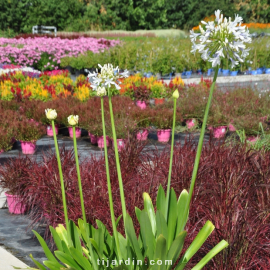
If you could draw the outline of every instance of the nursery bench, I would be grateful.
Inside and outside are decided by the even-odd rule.
[[[53,26],[45,26],[41,25],[37,25],[32,27],[32,33],[35,34],[52,34],[52,30],[53,31],[55,36],[57,35],[57,28]]]

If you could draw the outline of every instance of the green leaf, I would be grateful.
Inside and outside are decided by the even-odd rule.
[[[127,233],[129,241],[130,241],[138,259],[142,261],[144,261],[144,257],[142,255],[137,238],[135,232],[133,223],[131,218],[127,213],[125,221],[125,229]]]
[[[70,250],[73,258],[75,259],[77,263],[81,265],[83,269],[92,269],[92,267],[89,261],[76,249],[72,247],[71,246]]]
[[[98,250],[100,254],[103,254],[104,247],[103,249],[104,243],[104,229],[102,228],[98,228],[95,233],[94,238],[94,239],[96,242],[99,249]]]
[[[32,260],[35,264],[40,270],[46,270],[46,268],[41,264],[33,258],[32,254],[29,255]]]
[[[100,253],[100,249],[97,242],[92,238],[90,238],[90,241],[93,246],[95,249],[100,259],[101,257],[102,259],[102,254],[104,253]]]
[[[113,268],[115,270],[128,270],[128,267],[125,265],[121,265],[123,264],[120,265]]]
[[[166,221],[163,215],[160,210],[157,210],[156,214],[156,218],[157,232],[156,236],[158,236],[162,234],[165,238],[167,242],[168,236],[168,229]]]
[[[106,230],[106,226],[99,220],[96,220],[96,222],[98,226],[98,228],[102,229],[104,232]]]
[[[154,259],[158,261],[159,260],[163,261],[162,262],[161,265],[159,265],[156,263],[153,268],[153,269],[158,270],[162,270],[166,269],[165,263],[166,255],[167,255],[166,240],[163,235],[159,235],[157,239],[155,252]]]
[[[61,240],[65,241],[65,242],[68,246],[70,243],[70,241],[68,240],[70,240],[66,229],[62,224],[58,224],[58,225],[55,229],[58,235]]]
[[[121,215],[117,218],[116,223],[116,227],[117,227],[122,217],[122,215]]]
[[[168,249],[169,249],[174,239],[175,235],[176,228],[177,214],[177,200],[176,195],[173,189],[173,187],[170,192],[169,206],[168,213]]]
[[[175,269],[180,270],[184,269],[184,268],[187,263],[192,257],[199,249],[203,244],[214,229],[215,228],[213,224],[209,221],[206,222],[206,223],[195,238],[187,250]]]
[[[39,242],[43,249],[45,254],[49,261],[51,261],[57,263],[62,267],[62,265],[58,263],[57,259],[54,256],[49,249],[46,243],[42,237],[35,231],[33,229],[33,232],[38,239]]]
[[[54,262],[50,261],[45,261],[43,262],[45,266],[49,268],[50,270],[54,270],[65,269],[63,265],[60,267]]]
[[[121,233],[117,232],[118,234],[119,243],[121,254],[124,259],[127,259],[127,241],[123,236]]]
[[[69,223],[70,229],[71,239],[73,243],[73,245],[82,255],[82,251],[81,242],[77,228],[73,221],[70,220]]]
[[[59,251],[55,251],[55,254],[58,259],[65,264],[74,268],[80,270],[82,269],[73,258],[69,255],[63,252]]]
[[[175,239],[172,244],[168,252],[167,259],[172,261],[172,265],[170,265],[166,268],[168,269],[171,269],[176,261],[177,261],[178,257],[179,257],[182,250],[187,233],[186,231],[182,231]]]
[[[222,250],[228,246],[230,244],[224,240],[223,240],[219,243],[204,256],[197,265],[192,268],[191,270],[199,270],[203,268],[212,258]]]
[[[52,226],[50,226],[50,230],[52,234],[54,241],[58,250],[63,251],[63,249],[62,245],[61,240],[56,231]]]
[[[143,193],[144,205],[144,209],[147,211],[149,219],[151,224],[152,230],[154,237],[156,234],[156,218],[154,209],[151,198],[150,197],[148,193]]]
[[[135,207],[135,213],[138,220],[140,223],[140,218],[141,210],[139,208]]]
[[[158,191],[156,202],[156,206],[158,211],[159,209],[165,218],[165,221],[166,219],[166,217],[165,217],[166,213],[166,200],[165,193],[161,185],[160,184]]]
[[[155,238],[152,232],[151,224],[147,213],[146,210],[142,210],[140,218],[140,229],[143,243],[145,251],[145,254],[150,258],[152,258],[154,254],[155,246],[156,243]]]
[[[62,244],[64,254],[65,253],[71,256],[70,250],[69,249],[65,241],[61,240],[63,241],[61,242]]]
[[[177,206],[178,219],[177,222],[176,235],[177,235],[182,231],[184,230],[188,217],[189,213],[189,211],[187,211],[187,214],[184,218],[183,214],[186,206],[188,202],[188,194],[187,190],[184,189],[181,193],[178,199]]]

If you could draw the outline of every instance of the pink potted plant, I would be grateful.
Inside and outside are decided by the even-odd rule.
[[[21,159],[18,164],[18,161],[11,161],[12,166],[9,164],[3,165],[1,168],[0,192],[0,199],[2,204],[0,207],[1,209],[5,204],[7,200],[7,205],[10,213],[15,214],[22,214],[26,212],[27,208],[20,195],[20,191],[22,191],[26,186],[20,182],[20,177],[26,177],[27,173],[28,166],[32,166],[28,159]],[[23,166],[18,166],[19,164]],[[17,166],[14,166],[15,163]]]
[[[208,125],[208,129],[213,133],[214,138],[224,138],[226,134],[227,130],[227,123],[229,122],[228,117],[225,113],[222,112],[222,110],[221,106],[220,106],[214,102],[213,103],[212,109],[209,113],[209,116],[207,121]]]
[[[169,141],[171,133],[171,129],[173,120],[173,115],[172,111],[165,108],[162,109],[158,108],[159,109],[155,109],[153,117],[151,123],[156,127],[157,131],[157,137],[159,142],[166,143]]]
[[[75,129],[75,134],[76,138],[82,137],[81,136],[81,128],[77,127]],[[69,135],[72,139],[73,137],[73,132],[72,127],[68,127]]]
[[[53,136],[53,130],[51,125],[48,125],[47,128],[47,135],[49,136]],[[56,123],[55,128],[56,135],[58,135],[60,126],[61,125],[57,124]]]
[[[43,125],[39,124],[38,125],[34,122],[30,121],[27,120],[29,119],[23,119],[25,120],[18,121],[18,125],[17,130],[16,139],[20,141],[21,143],[22,150],[23,154],[34,154],[36,150],[36,141],[39,139],[46,133],[45,128]]]
[[[21,197],[17,195],[13,195],[6,192],[5,191],[5,195],[7,199],[7,203],[8,207],[10,213],[15,214],[24,214],[26,211],[26,205],[23,203]]]
[[[70,137],[73,138],[74,134],[73,133],[73,128],[72,126],[78,125],[79,120],[79,116],[77,115],[71,115],[66,119],[68,119],[68,123],[69,125],[68,129]],[[80,128],[76,126],[75,129],[75,134],[76,138],[82,137],[81,136],[81,128]]]
[[[144,111],[139,110],[141,109],[134,108],[131,112],[131,118],[135,120],[137,128],[137,131],[136,136],[137,140],[141,140],[143,141],[147,140],[149,132],[150,121],[152,117],[153,112],[151,108],[147,107]]]
[[[225,137],[227,129],[227,126],[221,126],[217,127],[214,127],[213,130],[214,138],[221,138]]]
[[[136,105],[141,109],[146,109],[147,105],[147,101],[149,100],[150,95],[150,91],[149,87],[145,85],[141,85],[137,87],[134,84],[132,90],[133,88],[134,97],[136,101]]]
[[[186,125],[188,129],[194,129],[197,125],[198,123],[196,119],[192,118],[193,119],[187,119],[186,121]]]
[[[130,115],[126,115],[123,113],[119,115],[117,116],[119,117],[115,117],[115,127],[117,143],[118,151],[121,152],[125,147],[127,143],[128,139],[133,132],[136,128],[137,126],[136,122]],[[111,127],[110,125],[108,129],[107,128],[107,133],[111,138],[113,137]],[[112,139],[112,146],[115,147],[115,146]]]

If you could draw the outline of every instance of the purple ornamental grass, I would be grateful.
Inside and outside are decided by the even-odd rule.
[[[190,262],[187,269],[189,269],[219,241],[223,239],[229,242],[229,247],[216,256],[208,265],[207,269],[213,270],[258,269],[270,269],[270,250],[269,246],[270,228],[269,202],[270,182],[269,168],[270,164],[270,152],[263,154],[258,151],[247,151],[246,146],[225,147],[223,144],[217,145],[211,142],[203,148],[195,189],[190,210],[190,218],[187,224],[188,236],[185,245],[186,249],[207,219],[212,221],[216,229],[208,239],[200,251]],[[31,208],[31,216],[34,224],[42,219],[47,225],[55,226],[64,222],[64,218],[59,179],[56,179],[58,170],[55,153],[44,154],[43,160],[39,163],[26,157],[16,159],[0,168],[0,175],[4,177],[1,183],[22,195],[26,204]],[[139,226],[134,211],[135,207],[143,208],[142,192],[147,192],[155,199],[159,184],[166,188],[170,157],[169,146],[162,152],[155,149],[149,152],[143,153],[144,143],[131,140],[125,149],[120,153],[120,159],[126,198],[127,211],[134,220],[135,229],[138,234]],[[104,160],[92,157],[81,162],[80,166],[87,220],[94,225],[96,219],[100,219],[111,232],[112,230],[107,192],[106,176]],[[192,173],[196,151],[195,143],[187,140],[184,145],[176,144],[174,153],[171,184],[177,195],[188,186]],[[61,149],[61,157],[66,188],[69,213],[69,218],[75,221],[81,216],[81,212],[76,170],[72,151]],[[121,214],[121,202],[119,194],[116,166],[113,152],[110,148],[109,153],[110,171],[116,218]],[[124,234],[122,220],[119,229]]]

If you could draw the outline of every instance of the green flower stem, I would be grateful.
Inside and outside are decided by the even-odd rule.
[[[174,102],[173,119],[172,133],[171,138],[171,147],[170,160],[169,169],[168,180],[167,187],[166,204],[166,208],[165,217],[166,221],[168,217],[169,201],[170,194],[171,178],[172,167],[173,157],[174,141],[175,133],[174,135],[175,131],[176,113],[176,105],[177,99],[175,98],[173,98]]]
[[[115,153],[116,162],[118,179],[119,183],[120,193],[121,201],[123,216],[124,223],[125,225],[126,213],[126,208],[124,192],[122,177],[121,172],[119,157],[117,144],[115,128],[113,112],[111,96],[111,93],[109,93],[109,108],[110,112],[111,122],[113,137]]]
[[[66,201],[65,188],[63,179],[63,175],[62,171],[61,162],[59,151],[56,134],[55,129],[55,124],[53,119],[52,121],[53,135],[54,139],[56,155],[58,164],[59,173],[61,185],[62,195],[63,204],[65,220],[67,231],[68,233],[69,231],[69,225],[68,218],[67,205]]]
[[[102,96],[101,98],[101,103],[102,123],[103,131],[104,145],[104,149],[105,161],[106,171],[107,181],[109,200],[110,207],[111,219],[113,228],[113,232],[116,244],[117,252],[119,261],[122,260],[122,257],[119,242],[118,234],[116,226],[114,210],[113,206],[113,202],[111,186],[110,176],[108,158],[107,148],[106,135],[105,123],[104,114],[104,100]]]
[[[75,158],[76,166],[78,181],[79,190],[80,196],[81,206],[83,218],[83,219],[86,223],[86,217],[84,203],[82,187],[81,180],[80,170],[79,165],[78,154],[77,147],[77,143],[75,134],[75,126],[72,127],[73,133],[73,140],[74,146]]]
[[[88,247],[89,247],[91,258],[94,258],[94,255],[92,245],[89,238],[89,233],[87,227],[87,223],[85,211],[83,195],[81,180],[78,155],[77,146],[76,135],[75,126],[72,127],[73,134],[73,138],[75,157],[76,167],[77,173],[79,190],[80,196],[81,206],[84,223],[86,234],[86,239]],[[92,259],[93,268],[96,269],[98,269],[95,259]]]
[[[217,78],[218,73],[219,65],[215,67],[215,72],[212,85],[211,86],[208,101],[206,107],[201,131],[198,145],[197,150],[194,166],[192,176],[189,192],[188,201],[186,206],[184,215],[182,216],[186,216],[187,212],[189,208],[193,192],[196,179],[199,165],[200,158],[202,150],[204,137],[205,133],[206,125],[210,108],[212,98],[216,80]]]

